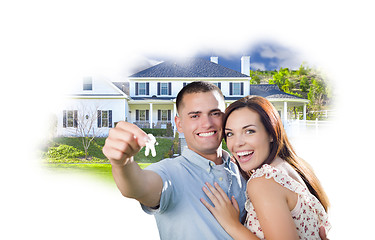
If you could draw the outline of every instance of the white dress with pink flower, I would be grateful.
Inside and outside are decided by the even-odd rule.
[[[300,239],[312,240],[313,239],[320,239],[319,234],[319,227],[324,226],[327,233],[331,226],[328,220],[328,216],[319,200],[309,192],[307,188],[284,172],[265,163],[261,168],[254,172],[248,181],[251,181],[252,179],[265,176],[268,179],[273,178],[275,182],[292,191],[298,194],[298,201],[295,207],[291,212],[291,214],[294,220]],[[247,211],[247,217],[245,222],[245,226],[259,238],[264,240],[265,238],[254,208],[246,192],[247,200],[245,204],[245,208]]]

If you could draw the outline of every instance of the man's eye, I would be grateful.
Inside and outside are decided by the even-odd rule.
[[[198,118],[198,115],[191,115],[191,118]]]
[[[211,114],[214,116],[221,116],[221,112],[215,112]]]

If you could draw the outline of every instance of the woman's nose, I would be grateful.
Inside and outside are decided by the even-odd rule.
[[[235,143],[234,143],[237,147],[239,146],[243,146],[245,143],[244,139],[242,135],[237,135],[234,139]]]

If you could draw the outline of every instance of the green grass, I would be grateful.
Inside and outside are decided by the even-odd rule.
[[[70,174],[76,173],[85,175],[86,174],[110,183],[114,183],[111,171],[111,166],[108,160],[102,152],[103,147],[105,142],[105,138],[96,138],[91,144],[88,150],[89,156],[88,160],[84,159],[84,151],[81,140],[79,138],[65,137],[59,137],[61,138],[56,138],[49,142],[41,149],[43,164],[47,169],[57,173]],[[158,145],[156,147],[157,157],[152,157],[150,153],[147,157],[144,155],[145,149],[143,148],[134,158],[141,168],[144,168],[154,162],[156,162],[167,157],[173,142],[170,138],[157,138]]]
[[[111,165],[109,164],[100,164],[102,163],[94,164],[83,164],[77,163],[79,164],[53,163],[46,163],[45,166],[46,167],[50,170],[57,171],[55,172],[67,174],[72,173],[86,174],[102,180],[110,183],[114,183],[111,171]],[[146,167],[152,163],[139,163],[139,165],[142,169]]]
[[[56,138],[49,142],[41,149],[44,161],[50,163],[108,163],[109,161],[105,156],[102,151],[105,142],[105,138],[96,138],[91,144],[88,150],[88,160],[84,159],[84,154],[81,153],[84,152],[81,140],[80,138],[66,137],[59,137],[61,138]],[[170,138],[156,138],[158,143],[156,147],[156,151],[157,153],[156,157],[152,157],[150,153],[147,157],[144,155],[145,151],[145,148],[141,149],[141,150],[138,154],[134,156],[135,161],[142,163],[151,163],[160,161],[162,159],[167,158],[173,142]]]

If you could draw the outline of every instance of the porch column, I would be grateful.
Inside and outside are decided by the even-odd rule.
[[[304,104],[303,109],[303,120],[306,121],[306,104]]]
[[[153,103],[150,103],[149,117],[150,127],[151,128],[153,128],[152,124],[153,122]]]
[[[284,110],[283,116],[284,128],[286,126],[287,122],[287,102],[284,102],[284,107],[283,111]]]

